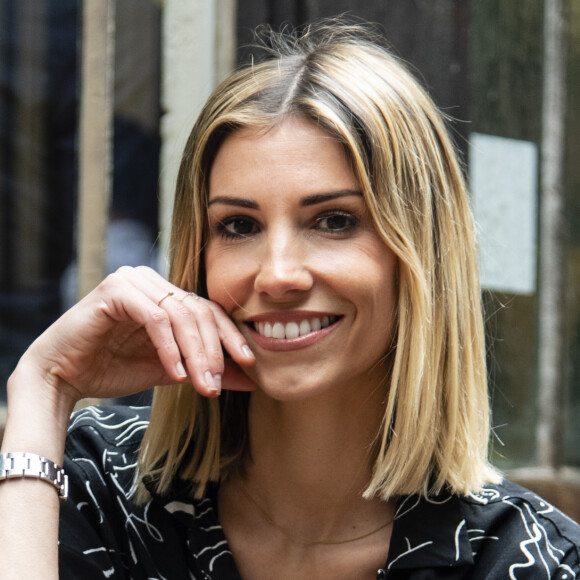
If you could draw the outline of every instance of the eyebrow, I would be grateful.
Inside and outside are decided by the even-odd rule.
[[[208,201],[208,207],[214,204],[219,204],[230,205],[244,208],[253,209],[259,209],[259,205],[255,201],[245,198],[240,198],[225,196],[218,196]]]
[[[300,201],[300,206],[305,207],[310,206],[329,201],[343,197],[352,196],[362,197],[362,193],[357,190],[340,190],[336,191],[314,194],[307,196]]]
[[[343,197],[352,196],[362,197],[362,193],[357,190],[339,190],[330,192],[318,193],[309,195],[300,200],[300,207],[306,207],[329,201]],[[218,196],[208,201],[208,207],[214,204],[221,204],[228,205],[250,209],[259,209],[259,204],[251,199],[225,196]]]

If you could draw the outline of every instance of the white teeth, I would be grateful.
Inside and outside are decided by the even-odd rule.
[[[281,339],[285,338],[285,329],[283,324],[279,322],[275,322],[272,328],[272,337],[277,339]]]
[[[295,322],[291,322],[286,324],[285,329],[285,334],[286,338],[296,338],[301,335],[300,334],[300,329],[297,323]]]
[[[254,326],[257,332],[261,335],[268,338],[283,339],[289,339],[296,338],[327,327],[338,320],[338,316],[325,316],[321,318],[303,319],[300,323],[293,321],[285,324],[280,322],[256,322]]]
[[[267,337],[272,337],[272,324],[269,322],[265,322],[264,325],[263,333],[262,334]]]
[[[307,320],[303,320],[300,324],[299,331],[300,335],[304,335],[310,333],[312,330],[311,323]]]

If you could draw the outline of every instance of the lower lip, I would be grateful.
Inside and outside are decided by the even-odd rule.
[[[253,341],[260,347],[266,350],[273,351],[292,351],[305,348],[321,340],[334,331],[339,326],[343,319],[343,317],[329,326],[319,330],[311,332],[305,335],[289,339],[279,339],[262,336],[255,330],[251,326],[247,326]]]

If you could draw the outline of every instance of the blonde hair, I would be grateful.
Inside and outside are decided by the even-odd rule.
[[[475,246],[475,232],[461,169],[440,113],[416,80],[366,27],[333,22],[308,27],[301,33],[269,33],[268,59],[239,70],[217,88],[202,111],[185,148],[177,182],[171,250],[171,281],[183,288],[205,294],[203,254],[209,170],[222,141],[241,127],[269,128],[295,115],[312,121],[343,144],[380,235],[398,257],[398,303],[394,348],[383,423],[378,435],[374,471],[364,496],[387,498],[403,494],[436,492],[447,486],[453,493],[466,494],[500,477],[488,463],[489,414],[483,325]],[[166,494],[175,476],[190,483],[192,495],[201,496],[207,484],[242,466],[248,455],[247,393],[224,392],[219,400],[200,397],[189,384],[156,389],[151,418],[139,459],[140,473],[159,494]],[[138,499],[145,501],[147,492],[141,483]]]

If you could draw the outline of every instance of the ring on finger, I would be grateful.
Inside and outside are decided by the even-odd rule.
[[[194,292],[187,292],[181,300],[181,301],[185,301],[188,297],[192,297],[196,300],[199,300],[200,297]]]
[[[162,302],[167,298],[174,295],[174,292],[172,291],[170,291],[157,302],[158,306],[161,306]]]

